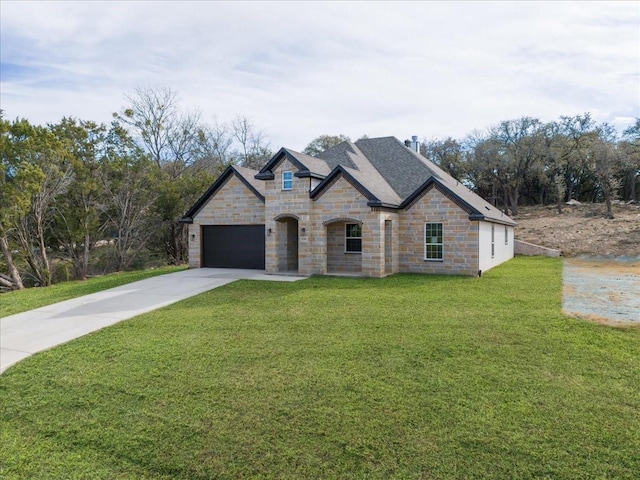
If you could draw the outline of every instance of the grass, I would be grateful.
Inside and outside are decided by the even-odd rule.
[[[9,369],[0,379],[0,460],[2,478],[162,479],[255,478],[399,478],[637,478],[640,463],[640,329],[605,327],[561,315],[561,260],[517,258],[477,278],[398,275],[386,279],[314,278],[294,283],[239,281],[109,328],[32,357]]]
[[[0,318],[84,295],[89,294],[147,278],[184,269],[184,266],[167,266],[158,268],[137,271],[121,272],[93,278],[82,281],[69,281],[42,288],[32,288],[0,294]]]

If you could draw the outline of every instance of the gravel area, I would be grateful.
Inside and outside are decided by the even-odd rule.
[[[608,324],[640,324],[640,257],[620,257],[610,258],[581,256],[572,258],[565,258],[563,264],[563,311],[567,314]]]

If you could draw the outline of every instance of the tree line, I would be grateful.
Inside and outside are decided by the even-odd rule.
[[[640,180],[640,118],[620,135],[607,123],[596,123],[589,113],[572,116],[562,116],[559,120],[546,123],[530,117],[504,121],[484,132],[475,132],[461,140],[450,138],[422,141],[421,153],[481,196],[508,213],[517,216],[519,205],[555,205],[560,214],[565,203],[574,200],[585,202],[605,202],[607,217],[613,218],[612,203],[617,199],[629,202],[637,202]]]
[[[272,156],[268,141],[248,118],[239,116],[227,123],[202,121],[200,112],[182,109],[176,92],[169,88],[140,87],[128,97],[126,107],[115,113],[109,125],[69,117],[45,126],[34,125],[25,119],[8,120],[0,116],[0,276],[0,290],[11,290],[37,285],[46,286],[57,280],[84,279],[90,274],[124,270],[158,256],[158,263],[182,264],[187,258],[187,229],[177,221],[228,164],[238,164],[253,168],[260,167]]]
[[[141,87],[126,98],[126,106],[114,114],[110,125],[68,117],[55,124],[34,125],[25,119],[7,120],[0,114],[0,290],[10,290],[125,269],[155,263],[181,264],[187,260],[187,229],[177,221],[228,165],[240,165],[259,170],[273,155],[267,136],[242,115],[226,123],[203,121],[199,112],[183,108],[174,89]],[[530,116],[505,121],[482,132],[474,132],[461,140],[451,138],[422,140],[421,153],[468,187],[506,212],[516,216],[520,205],[555,203],[560,214],[564,203],[570,200],[606,203],[607,215],[612,216],[613,200],[637,201],[640,179],[640,118],[620,135],[608,123],[597,124],[588,113],[544,123]],[[311,141],[303,151],[313,156],[349,138],[344,135],[321,135]]]
[[[563,205],[572,200],[588,202],[604,202],[607,216],[613,219],[612,202],[617,199],[636,203],[640,189],[640,118],[636,119],[635,124],[624,130],[621,135],[608,123],[596,123],[589,113],[572,116],[562,116],[559,120],[546,123],[531,117],[503,121],[483,132],[475,131],[463,139],[445,138],[423,139],[420,144],[420,153],[479,195],[507,213],[517,216],[520,205],[556,205],[558,213],[562,213]],[[313,156],[350,138],[344,135],[321,135],[310,142],[303,152]]]

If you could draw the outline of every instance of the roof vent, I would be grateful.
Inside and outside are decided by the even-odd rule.
[[[405,146],[410,148],[411,146],[411,141],[409,140],[405,140],[404,143]]]

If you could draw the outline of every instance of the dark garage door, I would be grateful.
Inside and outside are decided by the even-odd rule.
[[[207,225],[202,227],[202,267],[225,268],[258,269],[265,269],[265,225]]]

